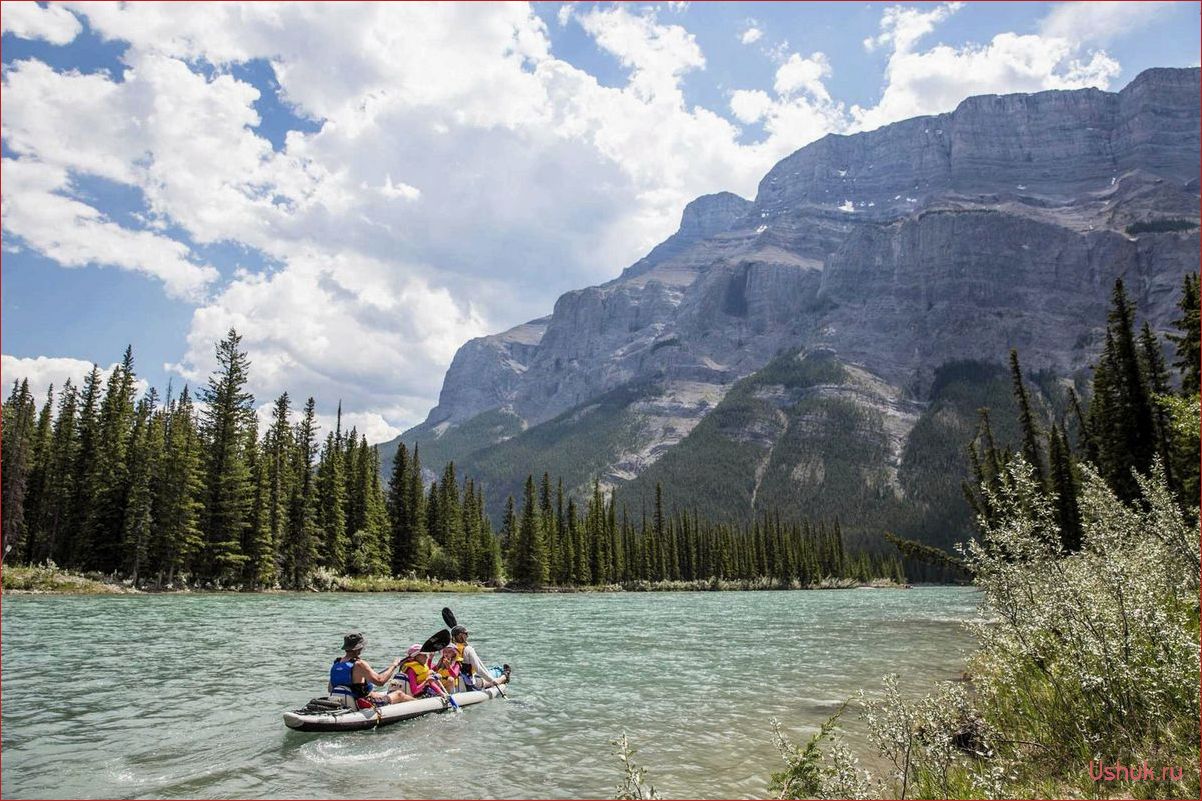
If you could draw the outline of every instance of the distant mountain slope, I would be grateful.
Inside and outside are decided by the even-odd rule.
[[[420,444],[427,467],[454,459],[486,481],[493,509],[527,471],[562,473],[574,490],[596,478],[634,499],[657,480],[670,484],[676,499],[731,518],[770,508],[814,515],[840,514],[845,530],[952,525],[925,478],[955,468],[976,414],[939,397],[937,377],[962,360],[1000,364],[1015,346],[1029,371],[1078,376],[1098,351],[1111,284],[1122,275],[1143,314],[1160,330],[1168,325],[1182,275],[1199,264],[1198,230],[1128,233],[1129,226],[1173,218],[1197,223],[1199,196],[1199,70],[1147,70],[1119,93],[1085,90],[968,98],[952,113],[906,120],[868,133],[824,137],[781,161],[763,179],[753,202],[725,192],[696,199],[685,208],[679,231],[609,283],[564,294],[547,317],[463,345],[448,371],[438,403],[426,421],[401,437]],[[839,369],[814,385],[804,375]],[[396,442],[383,447],[386,462]]]

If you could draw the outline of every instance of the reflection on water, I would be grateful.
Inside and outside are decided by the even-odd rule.
[[[448,798],[611,797],[621,774],[608,742],[625,731],[657,787],[670,797],[761,797],[780,762],[771,744],[770,719],[776,717],[797,737],[810,732],[860,687],[877,688],[884,673],[898,672],[904,687],[918,693],[933,680],[958,677],[970,642],[959,622],[975,616],[976,594],[964,588],[917,588],[910,590],[530,595],[333,594],[5,597],[2,616],[3,797],[249,797]],[[438,629],[443,604],[473,629],[473,641],[486,662],[513,664],[512,698],[371,731],[304,734],[285,729],[280,714],[321,693],[345,629],[368,632],[367,659],[379,667]]]

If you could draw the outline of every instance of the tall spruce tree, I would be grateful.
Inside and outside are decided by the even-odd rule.
[[[1112,295],[1112,307],[1109,314],[1106,346],[1095,376],[1090,426],[1098,438],[1100,467],[1107,482],[1122,499],[1132,500],[1139,496],[1139,489],[1131,470],[1147,473],[1158,450],[1154,416],[1148,390],[1140,364],[1134,330],[1134,309],[1126,294],[1122,280],[1117,279]]]
[[[159,470],[161,433],[161,417],[156,413],[157,396],[152,387],[148,396],[137,404],[128,454],[128,490],[123,517],[121,556],[123,570],[136,588],[139,584],[143,570],[148,568],[151,556],[153,516],[153,478]]]
[[[205,442],[206,468],[205,472],[204,549],[200,570],[201,577],[222,584],[234,581],[240,577],[246,557],[242,552],[242,543],[249,520],[253,489],[246,451],[247,433],[253,418],[253,396],[245,391],[250,365],[246,354],[241,348],[241,337],[232,327],[216,348],[217,367],[202,394],[205,404],[201,417],[201,429]]]
[[[345,483],[343,472],[340,430],[328,433],[317,470],[317,494],[319,509],[319,522],[322,533],[322,542],[319,553],[319,564],[339,575],[345,572],[349,545],[345,517]]]
[[[1181,375],[1181,392],[1187,396],[1198,394],[1200,390],[1200,375],[1202,356],[1202,347],[1200,347],[1200,321],[1199,274],[1191,272],[1184,276],[1182,294],[1178,306],[1182,316],[1173,321],[1173,327],[1180,333],[1168,335],[1169,340],[1176,346],[1176,358],[1173,364]]]
[[[155,493],[155,515],[158,544],[156,549],[160,573],[159,585],[173,586],[179,574],[191,573],[204,544],[204,534],[201,527],[205,489],[205,467],[202,438],[199,431],[196,412],[186,385],[179,398],[170,408],[166,423],[165,444],[161,466],[157,474],[157,489]],[[160,576],[164,570],[166,574],[165,580]]]
[[[1024,383],[1016,349],[1011,349],[1009,357],[1013,391],[1019,413],[1019,419],[1022,435],[1022,453],[1024,458],[1033,469],[1037,483],[1042,486],[1045,484],[1045,471],[1039,445],[1040,434],[1031,407],[1029,394]]]
[[[318,563],[319,540],[317,490],[313,469],[317,448],[317,427],[314,398],[310,397],[306,402],[301,420],[294,429],[294,441],[291,490],[288,505],[287,537],[282,552],[283,573],[289,586],[297,590],[307,585]]]
[[[86,543],[85,565],[105,572],[113,572],[120,568],[123,521],[129,485],[128,450],[136,412],[135,407],[136,380],[133,368],[132,348],[127,347],[121,363],[111,372],[101,406],[97,447],[91,467],[91,480],[95,488],[95,498],[84,523],[81,539]]]
[[[2,493],[0,500],[0,527],[2,531],[0,561],[15,551],[18,555],[23,552],[26,533],[25,498],[32,461],[33,440],[35,421],[35,405],[26,380],[14,383],[13,390],[3,407],[2,433],[3,441],[0,447],[4,455],[3,470],[0,474]]]

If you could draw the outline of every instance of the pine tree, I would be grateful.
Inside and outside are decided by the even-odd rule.
[[[521,521],[518,530],[518,554],[515,569],[515,582],[521,586],[532,587],[540,587],[548,583],[549,577],[542,523],[538,510],[533,475],[527,477]]]
[[[295,443],[290,416],[290,397],[286,391],[276,401],[273,407],[271,423],[265,436],[264,452],[267,488],[266,509],[266,528],[271,547],[273,565],[270,578],[271,583],[277,581],[284,568],[289,512],[289,504],[295,479],[294,468],[294,453]],[[264,574],[264,582],[269,580]]]
[[[1019,418],[1022,434],[1022,453],[1024,458],[1032,468],[1038,485],[1043,486],[1045,482],[1043,461],[1038,442],[1040,435],[1031,409],[1029,396],[1024,383],[1016,349],[1010,349],[1010,367],[1014,397],[1019,410]]]
[[[1080,549],[1083,536],[1081,518],[1078,505],[1079,488],[1066,436],[1062,428],[1054,427],[1048,432],[1049,448],[1049,489],[1055,497],[1056,512],[1061,538],[1061,546],[1067,552],[1073,552]]]
[[[253,396],[244,390],[250,367],[246,353],[240,349],[241,338],[233,328],[216,347],[217,369],[211,376],[203,395],[206,405],[201,417],[206,456],[206,483],[203,528],[205,543],[200,576],[222,584],[234,580],[240,575],[246,557],[242,552],[242,542],[247,527],[253,489],[245,451],[246,433],[253,416]]]
[[[63,543],[62,562],[75,568],[83,565],[90,555],[87,533],[87,523],[92,510],[96,504],[98,489],[94,467],[99,446],[100,429],[99,408],[102,389],[102,374],[95,363],[85,380],[80,405],[78,440],[72,483],[74,495],[71,504],[71,518],[65,527],[70,541]]]
[[[153,495],[152,491],[153,477],[159,469],[160,419],[156,412],[157,396],[152,388],[149,396],[137,404],[128,454],[128,490],[123,517],[121,552],[123,570],[131,579],[134,587],[139,585],[141,571],[148,566],[151,548]]]
[[[245,450],[252,494],[242,549],[247,559],[243,567],[243,584],[253,589],[272,587],[276,582],[275,543],[272,537],[271,518],[272,490],[270,476],[270,455],[266,448],[266,440],[261,447],[257,435],[257,426],[253,420],[247,435]]]
[[[53,452],[53,417],[54,389],[52,384],[48,390],[46,399],[38,416],[32,440],[32,452],[25,512],[26,533],[24,546],[18,558],[24,562],[29,562],[38,543],[44,540],[52,499],[51,475]]]
[[[410,540],[413,544],[413,555],[410,568],[418,575],[424,575],[429,568],[429,560],[430,546],[428,541],[426,508],[423,490],[423,477],[419,446],[415,443],[413,451],[409,476],[409,493],[408,508],[410,531]]]
[[[1166,480],[1170,487],[1179,492],[1180,487],[1175,475],[1175,467],[1171,444],[1171,436],[1169,416],[1165,407],[1157,401],[1157,397],[1166,397],[1170,395],[1169,379],[1160,345],[1146,321],[1140,330],[1138,355],[1142,376],[1150,397],[1157,453],[1160,457],[1166,476]]]
[[[291,473],[293,479],[288,504],[287,536],[285,545],[282,549],[284,574],[290,587],[297,589],[306,586],[317,565],[319,542],[317,491],[313,468],[317,447],[317,429],[314,398],[310,397],[306,403],[301,421],[294,429],[294,447]]]
[[[78,394],[69,379],[65,382],[54,421],[51,449],[46,470],[44,508],[37,540],[30,556],[30,562],[42,562],[48,559],[63,560],[65,555],[61,547],[66,538],[66,526],[72,517],[71,503],[74,493],[74,468],[76,451],[78,446],[76,412],[78,400]]]
[[[166,571],[166,585],[173,586],[177,576],[191,571],[204,543],[201,519],[205,487],[204,478],[204,455],[194,407],[187,386],[172,407],[167,418],[162,463],[157,475],[157,488],[155,492],[155,518],[158,541],[156,550],[159,569]]]
[[[391,568],[393,575],[402,576],[411,569],[414,549],[409,506],[409,454],[404,442],[399,442],[393,460],[388,487],[387,502],[391,533],[392,553]]]
[[[1134,311],[1119,278],[1112,293],[1112,308],[1108,316],[1108,328],[1106,344],[1099,367],[1095,372],[1094,397],[1090,413],[1090,427],[1098,437],[1099,465],[1107,482],[1122,499],[1131,500],[1139,496],[1139,488],[1132,474],[1133,469],[1142,473],[1149,471],[1157,449],[1154,417],[1143,374],[1140,367],[1134,330]]]
[[[1173,365],[1181,374],[1181,393],[1186,396],[1198,394],[1200,390],[1200,361],[1202,361],[1202,347],[1200,347],[1200,332],[1199,277],[1198,273],[1187,273],[1184,278],[1182,295],[1178,307],[1181,311],[1182,316],[1173,321],[1173,326],[1181,333],[1171,334],[1167,337],[1176,347],[1176,358]]]
[[[517,575],[519,536],[519,532],[515,509],[515,504],[513,496],[508,496],[505,510],[500,538],[506,573],[510,581],[517,582]]]
[[[346,572],[349,541],[346,529],[345,510],[345,481],[343,472],[340,431],[328,433],[317,469],[317,494],[319,509],[319,523],[322,533],[322,543],[319,553],[319,564],[339,575]]]
[[[104,572],[115,572],[121,565],[121,549],[123,522],[129,485],[128,466],[128,449],[135,416],[135,376],[133,370],[132,349],[127,347],[122,362],[111,373],[100,410],[99,432],[95,459],[91,466],[91,477],[96,494],[81,535],[88,548],[85,564]]]
[[[0,427],[3,439],[0,449],[4,455],[3,469],[0,473],[0,486],[2,490],[0,501],[0,528],[2,532],[0,562],[11,552],[23,553],[26,533],[25,498],[32,458],[35,405],[26,380],[14,384],[13,391],[3,407],[3,421]]]

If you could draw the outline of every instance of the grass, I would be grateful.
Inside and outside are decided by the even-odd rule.
[[[31,566],[5,565],[0,573],[3,592],[78,594],[85,595],[104,594],[126,594],[139,592],[138,590],[111,582],[104,576],[97,574],[82,575],[63,570],[51,563],[45,565]]]

